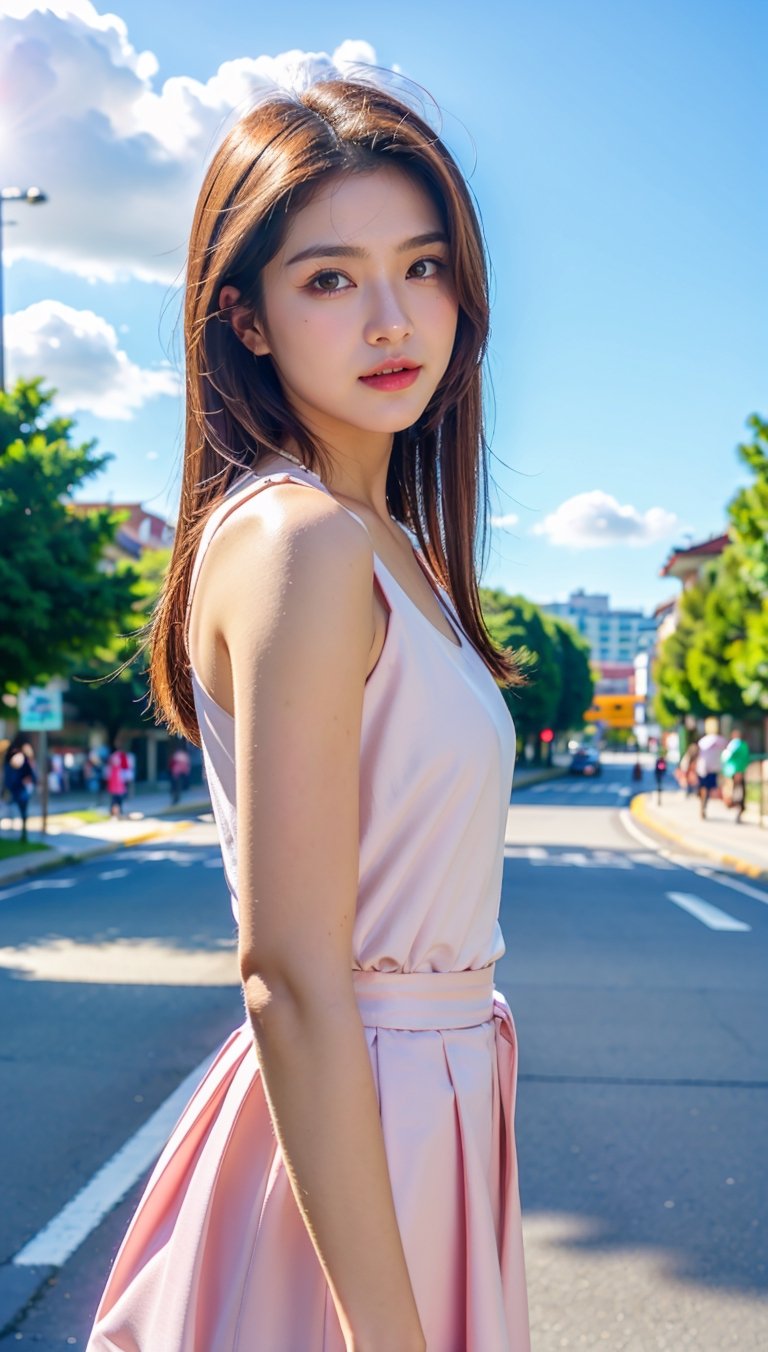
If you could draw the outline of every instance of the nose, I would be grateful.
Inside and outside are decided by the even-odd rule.
[[[382,284],[374,293],[364,331],[365,341],[372,345],[383,345],[403,341],[412,333],[413,325],[404,305],[403,299],[395,288],[387,284]]]

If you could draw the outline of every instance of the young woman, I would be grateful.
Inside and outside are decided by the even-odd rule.
[[[482,236],[461,171],[430,127],[396,97],[361,82],[329,81],[261,104],[235,127],[211,162],[193,222],[186,290],[187,430],[182,496],[172,564],[154,620],[152,678],[156,708],[171,730],[201,744],[236,922],[245,1019],[222,1046],[172,1134],[150,1178],[112,1268],[87,1348],[100,1352],[528,1352],[529,1340],[514,1132],[517,1049],[513,1018],[492,977],[505,945],[498,923],[506,815],[513,770],[515,734],[499,685],[518,679],[512,656],[495,648],[482,622],[475,572],[475,539],[485,481],[480,374],[489,321]]]

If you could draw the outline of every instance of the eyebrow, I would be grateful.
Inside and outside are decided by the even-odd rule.
[[[361,247],[327,244],[319,244],[308,247],[287,260],[286,267],[311,258],[334,258],[339,257],[364,259],[369,256],[367,251]],[[437,243],[448,244],[448,239],[443,231],[431,231],[413,237],[401,243],[396,249],[396,253],[404,253],[419,247]]]

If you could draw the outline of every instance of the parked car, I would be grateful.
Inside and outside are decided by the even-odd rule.
[[[580,747],[573,753],[569,768],[569,773],[593,777],[602,774],[602,767],[598,751],[590,747]]]

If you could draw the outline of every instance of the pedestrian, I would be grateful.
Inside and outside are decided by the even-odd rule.
[[[721,756],[726,744],[725,738],[718,731],[718,719],[709,717],[705,722],[705,734],[699,739],[696,766],[698,781],[701,819],[705,819],[707,806],[711,795],[717,788]]]
[[[631,776],[632,782],[637,783],[641,782],[643,774],[642,764],[638,756],[634,762]]]
[[[655,762],[654,769],[655,781],[656,785],[657,801],[659,805],[662,803],[662,790],[664,777],[667,767],[667,763],[664,756],[661,752],[657,757]]]
[[[191,766],[191,760],[188,752],[182,747],[176,747],[172,753],[169,762],[169,774],[171,786],[171,804],[177,804],[180,800],[183,793],[189,786]]]
[[[212,157],[194,217],[185,281],[186,448],[172,559],[152,621],[150,679],[157,720],[202,748],[236,924],[245,1018],[220,1047],[170,1135],[122,1241],[97,1310],[87,1352],[130,1346],[149,1352],[385,1352],[527,1352],[530,1346],[514,1131],[518,1047],[512,1013],[493,981],[504,948],[497,919],[516,736],[500,686],[520,681],[514,655],[494,643],[480,619],[474,540],[486,503],[481,378],[489,322],[483,233],[462,173],[434,128],[371,78],[321,81],[261,101],[236,124]]]
[[[103,770],[101,758],[96,751],[91,751],[84,762],[84,778],[87,792],[99,795],[103,785]]]
[[[750,749],[742,734],[741,729],[736,728],[732,731],[731,738],[722,753],[721,760],[721,770],[729,782],[729,806],[736,809],[735,822],[740,823],[744,814],[746,795],[746,771],[751,759]]]
[[[37,781],[34,752],[24,733],[19,733],[11,741],[6,751],[4,761],[3,786],[19,815],[21,822],[20,839],[23,844],[28,842],[27,824],[29,803]]]
[[[127,754],[116,741],[112,746],[107,761],[107,774],[106,785],[110,798],[110,815],[117,818],[121,817],[127,789],[129,766]]]

